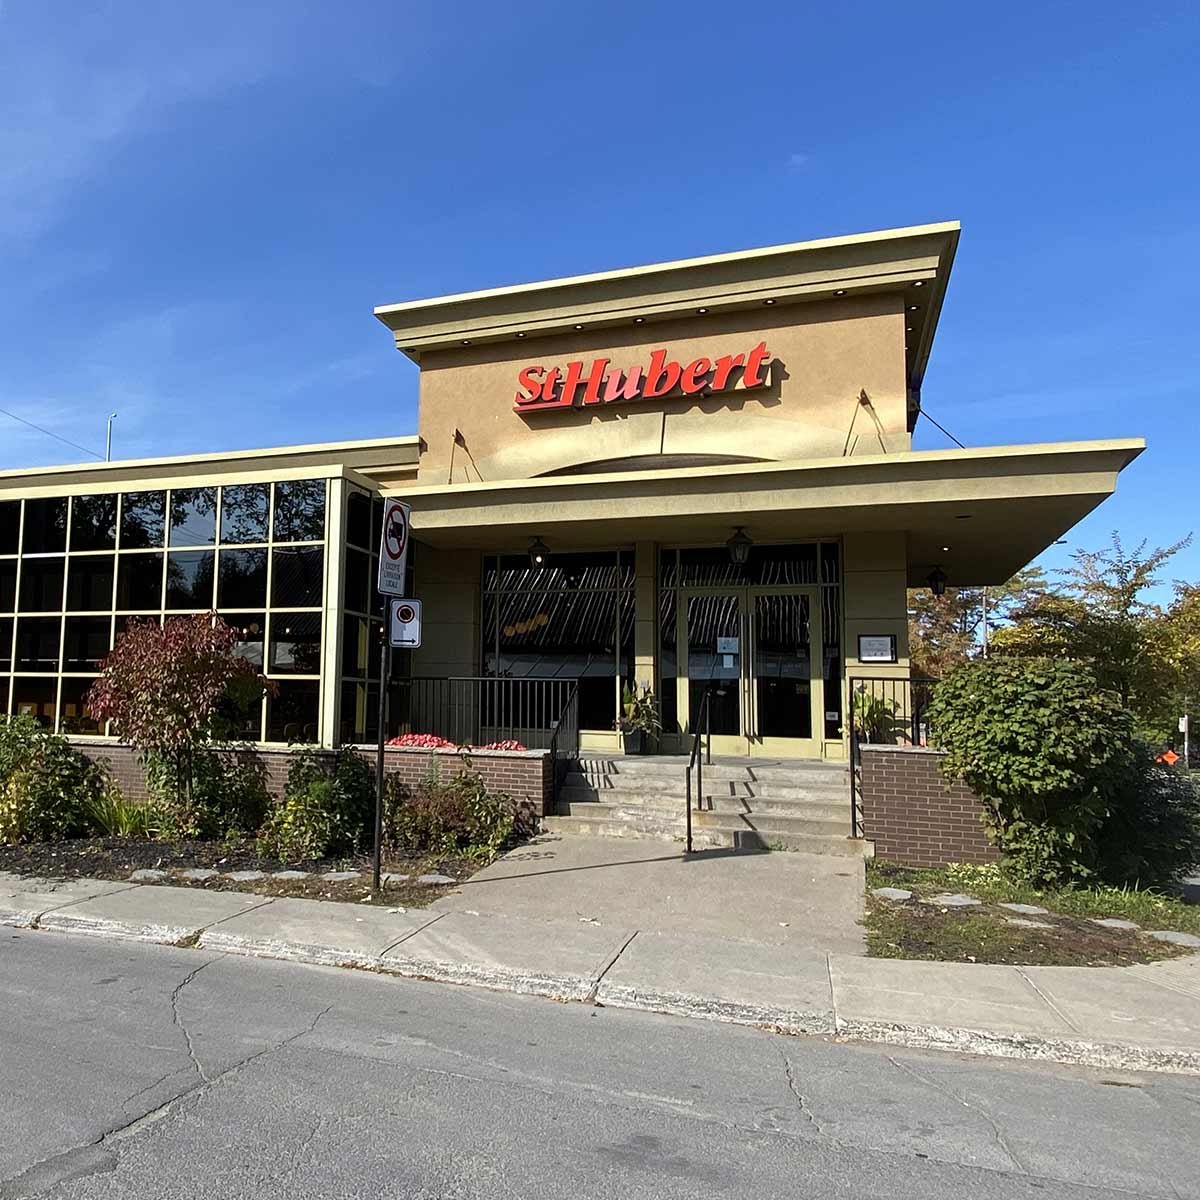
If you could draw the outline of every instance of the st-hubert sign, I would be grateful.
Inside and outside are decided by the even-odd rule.
[[[686,364],[668,358],[667,349],[652,350],[648,366],[636,365],[611,370],[609,358],[596,358],[585,371],[584,361],[570,361],[563,367],[526,366],[519,373],[514,412],[527,413],[666,398],[674,394],[686,397],[711,395],[732,390],[761,388],[768,384],[770,353],[763,341],[747,352],[710,359],[702,356]]]

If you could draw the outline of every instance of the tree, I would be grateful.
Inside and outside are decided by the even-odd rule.
[[[1072,556],[1072,565],[1058,572],[1062,591],[1034,593],[1011,610],[1009,625],[998,631],[992,643],[996,653],[1025,657],[1047,657],[1084,663],[1092,669],[1101,685],[1116,692],[1122,704],[1133,712],[1142,731],[1160,741],[1177,712],[1188,641],[1186,630],[1200,615],[1200,602],[1192,601],[1186,588],[1177,592],[1178,611],[1174,622],[1148,595],[1159,584],[1163,566],[1190,542],[1190,536],[1171,545],[1148,549],[1145,540],[1129,550],[1115,531],[1108,546],[1094,551],[1079,549]]]
[[[251,664],[236,653],[237,637],[234,629],[209,613],[170,618],[163,625],[151,620],[132,620],[102,664],[101,674],[89,691],[88,712],[96,721],[112,721],[116,734],[133,744],[144,756],[154,756],[166,765],[174,801],[186,813],[191,807],[198,754],[209,744],[229,742],[232,732],[231,712],[261,698],[267,684]]]
[[[1045,591],[1047,584],[1041,568],[1033,567],[1019,572],[1003,585],[987,588],[948,588],[944,596],[936,597],[927,589],[910,590],[908,600],[910,655],[916,674],[930,678],[940,678],[955,666],[979,655],[981,651],[985,617],[990,631],[1010,619],[1012,612]]]

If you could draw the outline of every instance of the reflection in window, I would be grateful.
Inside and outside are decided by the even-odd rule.
[[[267,593],[267,551],[263,549],[223,550],[220,556],[218,592],[218,605],[221,609],[232,608],[258,608],[266,605]]]
[[[13,612],[16,607],[17,560],[0,560],[0,611]]]
[[[362,677],[370,671],[369,623],[365,618],[345,615],[343,626],[343,652],[342,673],[347,676]]]
[[[174,489],[170,496],[170,521],[168,544],[172,546],[197,546],[210,545],[215,542],[216,520],[216,488]]]
[[[272,551],[272,588],[271,605],[279,607],[319,607],[322,599],[323,567],[323,551],[321,547],[305,548],[277,548]]]
[[[86,709],[88,693],[93,682],[92,678],[63,679],[61,701],[61,731],[65,733],[88,734],[98,734],[103,732],[100,724],[87,715]]]
[[[170,552],[167,557],[166,608],[174,610],[195,609],[212,609],[213,603],[214,552],[209,551]]]
[[[265,627],[265,615],[261,612],[253,613],[223,613],[221,619],[235,630],[237,638],[236,654],[245,659],[261,671],[264,663]]]
[[[324,480],[305,480],[275,484],[274,541],[320,541],[324,538],[326,485]]]
[[[366,549],[373,549],[371,537],[371,499],[363,493],[349,489],[347,493],[347,543]]]
[[[12,660],[14,625],[14,619],[10,617],[0,617],[0,672],[10,671],[12,667]],[[0,707],[0,716],[6,711],[5,707]]]
[[[161,491],[127,493],[122,497],[120,546],[124,549],[159,548],[163,546],[165,533],[166,493]]]
[[[134,611],[159,610],[162,606],[162,586],[163,556],[160,552],[119,555],[118,566],[117,609]]]
[[[67,586],[67,611],[111,611],[113,603],[113,592],[115,555],[90,555],[83,557],[70,557]]]
[[[372,588],[371,571],[372,560],[370,555],[364,552],[348,548],[345,557],[344,592],[344,607],[355,612],[367,613],[371,611]]]
[[[276,613],[272,615],[269,666],[270,673],[308,674],[315,675],[320,673],[321,627],[321,618],[319,614]]]
[[[59,668],[59,658],[62,617],[22,617],[17,620],[16,669],[21,671],[56,672]]]
[[[31,499],[25,501],[24,537],[23,554],[60,553],[66,549],[67,503],[65,498],[52,499]]]
[[[50,728],[54,726],[56,713],[58,680],[54,679],[26,678],[17,677],[13,682],[12,695],[12,712],[16,715],[22,715],[32,717],[45,727]]]
[[[221,512],[221,543],[262,543],[268,541],[268,521],[270,490],[270,484],[227,485],[222,489]]]
[[[319,709],[319,685],[317,681],[290,681],[284,680],[277,685],[277,694],[267,698],[267,737],[269,741],[286,742],[315,742],[317,738]]]
[[[65,557],[25,559],[22,563],[19,610],[23,612],[62,612],[63,590],[65,574]]]
[[[67,617],[65,630],[63,670],[69,672],[92,671],[99,669],[101,661],[108,654],[110,634],[110,617]]]
[[[114,549],[116,539],[117,495],[100,495],[96,496],[77,496],[71,502],[71,530],[70,547],[72,551]]]
[[[20,516],[21,510],[20,501],[12,500],[8,501],[0,501],[0,555],[17,554],[19,546]]]

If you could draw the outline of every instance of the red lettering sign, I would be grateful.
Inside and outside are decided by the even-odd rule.
[[[667,349],[652,350],[649,364],[611,370],[609,358],[595,358],[589,365],[579,360],[566,362],[565,367],[526,366],[519,371],[514,410],[522,413],[663,398],[676,394],[684,396],[705,396],[738,388],[751,389],[764,387],[769,383],[771,355],[763,341],[747,353],[722,356],[712,360],[702,356],[686,364],[668,358]]]

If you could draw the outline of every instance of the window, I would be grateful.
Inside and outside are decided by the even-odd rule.
[[[265,658],[264,653],[266,621],[265,612],[253,613],[224,613],[220,618],[233,628],[237,636],[236,653],[262,671],[264,667]]]
[[[101,661],[107,654],[110,648],[110,617],[66,617],[64,644],[63,670],[68,672],[97,671]]]
[[[355,612],[370,613],[372,601],[372,573],[373,557],[365,552],[348,548],[345,555],[345,565],[343,593],[344,607]]]
[[[321,614],[276,613],[271,616],[270,658],[269,665],[271,674],[296,674],[315,675],[320,673],[321,625]]]
[[[277,694],[267,698],[267,739],[271,741],[296,743],[315,742],[317,738],[319,707],[319,685],[317,681],[282,681],[277,686]]]
[[[59,557],[26,559],[22,564],[19,612],[61,612],[63,608],[63,592],[65,573],[65,558]]]
[[[270,498],[270,485],[266,484],[226,485],[222,490],[221,513],[221,543],[228,544],[264,543],[268,541],[268,522]]]
[[[58,679],[16,677],[12,682],[12,714],[30,716],[49,729],[54,727],[57,709]]]
[[[33,499],[25,501],[24,535],[23,554],[61,553],[66,549],[67,502],[65,498],[52,499]]]
[[[218,605],[219,609],[234,608],[260,608],[265,606],[267,601],[267,551],[263,549],[223,550],[220,555],[218,594]]]
[[[117,499],[116,495],[77,496],[71,502],[71,526],[70,551],[108,550],[116,547]]]
[[[323,587],[323,549],[319,547],[295,547],[291,548],[277,548],[272,551],[272,588],[271,603],[273,607],[299,608],[304,607],[317,607],[321,604]]]
[[[165,608],[175,610],[209,610],[213,609],[214,557],[213,551],[183,551],[168,553],[167,559],[166,597]]]
[[[13,612],[16,607],[17,561],[13,560],[0,560],[0,611]]]
[[[61,711],[61,728],[63,733],[96,734],[104,732],[99,723],[87,715],[86,708],[88,692],[94,680],[90,678],[64,678],[62,682]]]
[[[349,490],[346,503],[347,517],[347,540],[348,544],[367,550],[373,549],[372,538],[372,500],[365,493]]]
[[[159,611],[162,606],[162,589],[163,555],[158,553],[121,554],[118,565],[117,609],[127,611]]]
[[[21,501],[0,501],[0,555],[17,555],[19,548],[19,542],[21,507]]]
[[[11,672],[13,657],[13,645],[14,621],[12,617],[0,617],[0,672]],[[0,709],[1,715],[6,709]]]
[[[165,529],[166,493],[161,491],[128,493],[122,497],[121,506],[120,545],[122,549],[160,548],[164,545]]]
[[[62,617],[20,617],[17,622],[16,667],[17,671],[40,672],[57,672],[59,668],[59,657]]]
[[[324,537],[326,484],[324,480],[306,480],[275,484],[274,540],[278,542],[322,541]]]
[[[174,489],[170,495],[170,523],[168,537],[168,546],[201,546],[214,544],[216,539],[216,488]]]
[[[72,556],[69,564],[67,588],[67,610],[79,612],[96,611],[112,612],[115,562],[115,555],[102,555]]]

